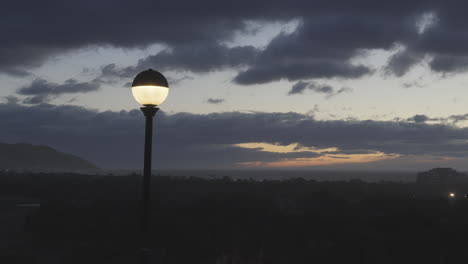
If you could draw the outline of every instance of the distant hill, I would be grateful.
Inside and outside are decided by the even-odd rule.
[[[100,169],[97,166],[83,159],[73,155],[61,152],[47,146],[35,145],[24,143],[10,144],[0,143],[0,169],[19,170],[44,171],[50,172],[51,171],[95,171]]]

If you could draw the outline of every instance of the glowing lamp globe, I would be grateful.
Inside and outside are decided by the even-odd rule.
[[[164,76],[160,72],[150,69],[138,74],[134,79],[132,85],[132,93],[136,101],[141,104],[145,106],[155,106],[159,105],[164,102],[167,97],[169,90],[168,82]]]

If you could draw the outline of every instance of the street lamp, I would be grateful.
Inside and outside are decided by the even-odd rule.
[[[150,196],[151,174],[152,137],[153,119],[154,116],[159,109],[157,106],[161,104],[167,97],[169,90],[168,82],[160,72],[149,69],[138,74],[134,79],[132,85],[132,93],[136,101],[144,106],[140,108],[146,118],[145,138],[144,157],[144,168],[142,190],[142,203],[141,226],[141,245],[142,263],[149,263],[151,240],[149,225],[150,213]]]

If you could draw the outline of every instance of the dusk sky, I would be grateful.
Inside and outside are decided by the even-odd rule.
[[[202,1],[59,1],[7,1],[0,10],[0,122],[0,142],[11,143],[23,142],[46,145],[85,158],[103,168],[141,168],[143,163],[144,117],[132,95],[130,85],[136,74],[149,68],[161,71],[169,80],[170,92],[155,118],[153,168],[158,169],[283,168],[312,169],[422,170],[440,166],[468,171],[468,1],[377,1],[373,0],[281,1],[276,0]]]

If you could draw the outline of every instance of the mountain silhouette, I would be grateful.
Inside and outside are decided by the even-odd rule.
[[[100,169],[97,166],[88,161],[76,156],[58,151],[50,147],[41,145],[34,145],[26,143],[8,144],[0,143],[0,169],[7,170],[19,170],[42,171],[50,172],[53,171],[95,171]]]

